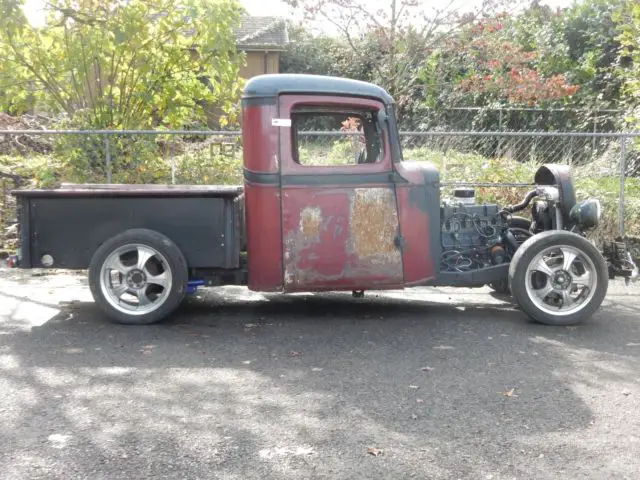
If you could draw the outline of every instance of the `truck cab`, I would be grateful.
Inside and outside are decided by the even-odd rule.
[[[411,164],[402,162],[393,100],[381,87],[349,79],[294,75],[266,75],[251,79],[246,85],[242,102],[242,133],[244,144],[244,187],[247,221],[248,282],[251,289],[289,292],[315,290],[341,290],[400,288],[406,285],[422,284],[435,277],[437,261],[430,244],[439,242],[439,203],[438,172],[431,163]]]

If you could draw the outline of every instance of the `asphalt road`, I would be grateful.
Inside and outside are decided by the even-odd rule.
[[[84,278],[67,274],[31,276],[31,272],[0,271],[0,479],[60,478],[115,479],[163,478],[168,479],[420,478],[425,479],[638,479],[640,468],[640,288],[615,282],[601,311],[590,321],[577,327],[557,328],[533,324],[505,299],[492,296],[487,289],[417,289],[404,292],[370,293],[363,299],[353,299],[347,294],[264,296],[239,288],[205,291],[188,301],[170,321],[154,326],[128,327],[111,324],[94,308]]]

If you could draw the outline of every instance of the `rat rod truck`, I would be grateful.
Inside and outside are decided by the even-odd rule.
[[[472,188],[454,188],[450,199],[433,164],[404,160],[402,155],[392,97],[377,85],[347,79],[305,75],[262,75],[247,81],[242,100],[243,186],[162,186],[80,185],[48,190],[16,190],[19,209],[20,248],[16,264],[22,268],[88,269],[90,289],[98,306],[113,320],[125,324],[152,324],[170,315],[187,295],[201,285],[247,285],[252,291],[283,292],[351,291],[359,297],[364,291],[438,285],[466,287],[488,285],[512,295],[526,314],[538,322],[556,325],[573,324],[591,316],[604,300],[610,276],[636,274],[623,243],[607,242],[601,252],[584,236],[599,223],[600,205],[597,199],[576,200],[568,166],[547,164],[538,170],[529,191],[518,205],[476,204]],[[311,126],[340,130],[345,121],[357,125],[354,155],[344,153],[344,163],[324,162],[321,155],[300,148],[301,139]],[[531,219],[512,215],[528,209]]]

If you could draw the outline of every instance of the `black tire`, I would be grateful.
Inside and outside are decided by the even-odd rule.
[[[591,317],[599,308],[606,295],[608,287],[608,268],[605,260],[596,247],[584,237],[567,231],[548,231],[536,235],[524,242],[516,252],[511,262],[509,270],[509,286],[514,298],[524,313],[537,322],[548,325],[561,326],[577,324]],[[529,265],[537,255],[547,248],[555,246],[569,246],[578,250],[593,263],[596,275],[594,294],[584,305],[581,309],[572,314],[556,315],[542,310],[530,299],[526,286],[526,273]]]
[[[188,281],[188,272],[186,260],[181,252],[174,242],[164,235],[155,231],[146,229],[131,229],[107,240],[97,249],[91,260],[88,274],[90,290],[96,303],[112,321],[120,324],[133,325],[146,325],[155,323],[164,319],[178,307],[184,298]],[[110,304],[101,287],[101,271],[103,265],[111,253],[124,246],[134,244],[150,247],[164,256],[170,270],[171,278],[171,287],[164,301],[154,310],[148,313],[140,314],[129,314],[116,309]]]

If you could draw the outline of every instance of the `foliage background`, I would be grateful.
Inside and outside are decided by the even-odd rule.
[[[241,8],[236,2],[223,0],[132,0],[125,2],[117,0],[48,0],[46,25],[35,27],[29,24],[22,9],[22,0],[2,0],[0,11],[0,108],[15,115],[35,110],[59,117],[61,126],[80,128],[138,129],[153,128],[173,128],[206,120],[206,106],[214,106],[227,115],[233,112],[241,84],[237,74],[244,57],[235,50],[233,28],[239,23]]]
[[[290,46],[281,58],[280,71],[342,76],[378,83],[389,91],[397,101],[401,129],[411,131],[448,130],[535,130],[592,132],[595,124],[599,132],[636,129],[640,116],[640,3],[636,0],[581,0],[564,9],[551,9],[535,1],[506,2],[487,0],[476,11],[427,11],[428,3],[417,0],[391,0],[385,11],[370,11],[368,3],[358,0],[289,1],[309,18],[327,17],[336,24],[337,36],[309,31],[307,22],[289,23]],[[28,24],[21,8],[23,0],[0,1],[0,110],[18,118],[36,114],[47,118],[46,128],[97,129],[129,129],[206,128],[213,108],[220,128],[238,129],[238,99],[243,81],[237,77],[245,56],[234,48],[234,32],[243,8],[234,0],[50,0],[47,26],[37,29]],[[112,182],[137,183],[239,183],[241,151],[236,142],[234,155],[222,155],[203,139],[190,136],[110,136]],[[40,143],[40,138],[0,138],[0,169],[23,175],[31,186],[49,186],[65,182],[104,182],[107,147],[103,136],[59,136]],[[470,152],[431,149],[415,144],[404,155],[441,164],[466,166],[447,170],[451,180],[529,180],[535,164],[531,162],[533,151],[523,150],[516,161],[480,148]],[[579,192],[604,199],[612,233],[615,229],[618,182],[614,172],[595,179],[589,173],[607,152],[595,151],[585,141],[574,152]],[[627,229],[640,235],[639,188],[635,178],[627,179]],[[635,141],[628,145],[628,175],[635,177],[640,173],[640,149]],[[508,201],[517,193],[507,189],[482,193],[484,199]],[[463,115],[455,108],[476,108],[472,115]],[[12,214],[2,214],[1,224],[11,220]],[[594,111],[614,110],[596,117]]]

